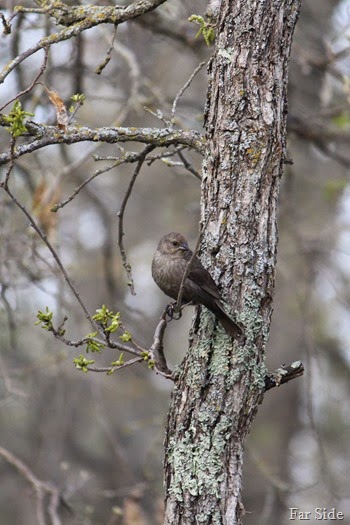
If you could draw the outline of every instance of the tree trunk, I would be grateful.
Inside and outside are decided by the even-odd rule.
[[[204,308],[197,313],[190,340],[190,348],[181,366],[172,397],[165,444],[166,525],[211,524],[237,525],[242,523],[244,512],[241,500],[241,482],[244,442],[264,391],[265,366],[264,349],[269,333],[275,275],[277,240],[277,204],[280,179],[285,158],[288,64],[293,32],[300,6],[299,0],[264,1],[260,0],[223,0],[215,2],[210,15],[216,19],[216,38],[214,54],[209,67],[209,86],[205,119],[207,134],[207,151],[203,169],[202,198],[202,224],[204,228],[201,248],[202,262],[209,269],[236,317],[244,327],[245,341],[239,342],[229,339],[212,314]]]

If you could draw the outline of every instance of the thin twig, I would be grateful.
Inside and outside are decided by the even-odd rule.
[[[127,352],[133,355],[140,357],[143,353],[144,351],[138,348],[133,348],[129,346],[116,341],[110,340],[108,343],[108,347],[112,349],[116,349],[121,351],[122,352]],[[136,346],[134,342],[133,344]]]
[[[197,178],[200,180],[202,179],[200,173],[197,172],[187,160],[183,154],[182,151],[177,151],[177,153],[183,164],[186,169]]]
[[[143,151],[140,155],[138,162],[126,192],[120,209],[118,213],[119,220],[118,235],[118,243],[123,263],[123,265],[126,270],[128,282],[132,295],[136,295],[131,269],[130,263],[128,261],[125,248],[124,246],[123,237],[125,235],[124,230],[124,217],[126,206],[130,196],[137,177],[140,171],[148,153],[154,149],[154,145],[148,145]]]
[[[68,204],[79,194],[81,190],[93,180],[100,175],[109,171],[121,164],[123,162],[117,162],[112,165],[97,171],[86,180],[81,183],[71,194],[68,198],[53,206],[50,211],[55,212],[62,208]]]
[[[12,102],[13,102],[18,99],[25,94],[29,93],[38,82],[39,78],[41,77],[44,72],[46,68],[48,59],[49,47],[45,47],[44,49],[45,57],[44,55],[44,60],[39,72],[33,81],[30,85],[30,86],[18,93],[17,95],[7,102],[1,107],[0,108],[0,112]]]
[[[3,33],[6,35],[11,33],[11,27],[10,20],[7,20],[2,12],[0,12],[0,18],[2,22],[3,28]]]
[[[118,370],[122,369],[135,364],[137,363],[144,362],[144,357],[136,357],[138,358],[131,359],[123,364],[118,366],[102,367],[97,367],[90,365],[86,366],[88,370],[94,372],[103,372],[111,374]]]
[[[36,495],[36,509],[37,525],[47,525],[47,521],[45,515],[45,494],[49,494],[50,498],[48,506],[48,511],[52,525],[60,525],[61,521],[57,512],[60,499],[59,490],[51,483],[42,481],[36,477],[27,465],[16,456],[6,449],[0,446],[0,455],[10,464],[16,468],[19,472],[34,488]]]
[[[205,64],[206,62],[203,61],[196,67],[187,81],[184,85],[179,91],[176,95],[173,104],[171,114],[171,125],[173,126],[175,122],[175,118],[176,108],[179,100],[185,91],[190,85],[196,75],[202,68]]]
[[[111,58],[112,50],[113,52],[114,43],[118,26],[116,25],[115,24],[114,28],[112,40],[111,44],[107,51],[106,56],[103,62],[96,68],[95,73],[99,75],[100,75],[109,62]]]
[[[295,378],[302,376],[304,372],[304,367],[301,361],[297,361],[288,366],[283,365],[279,368],[273,372],[266,375],[265,380],[265,391],[280,385],[286,383]]]
[[[14,167],[14,160],[15,162],[14,155],[16,140],[16,139],[13,135],[11,138],[10,150],[10,154],[11,156],[8,168],[6,172],[5,180],[3,184],[5,189],[9,188],[8,187],[8,184],[11,173]]]
[[[5,183],[0,184],[9,196],[14,204],[20,209],[27,218],[33,228],[44,243],[47,247],[51,253],[59,268],[63,276],[69,287],[73,293],[81,307],[86,317],[94,329],[95,330],[100,331],[100,328],[90,315],[84,303],[81,298],[79,293],[73,284],[69,277],[67,272],[64,267],[56,251],[47,237],[41,230],[31,215],[27,210],[24,205],[21,204],[12,193],[5,181]]]
[[[163,347],[163,342],[165,330],[167,326],[167,310],[165,310],[155,330],[151,347],[148,350],[139,346],[136,342],[132,341],[134,347],[112,340],[106,335],[105,342],[95,337],[85,337],[79,340],[75,341],[67,339],[64,335],[63,327],[67,319],[66,316],[58,328],[52,326],[47,330],[52,333],[54,337],[62,342],[67,346],[72,347],[79,347],[92,341],[101,345],[101,347],[106,347],[135,355],[137,357],[130,360],[121,365],[110,366],[106,367],[98,367],[88,364],[87,369],[92,372],[103,372],[111,374],[115,371],[144,361],[153,362],[155,372],[168,379],[174,380],[174,375],[167,365]],[[148,355],[148,358],[144,358]]]
[[[4,82],[5,78],[23,61],[34,54],[41,49],[77,36],[84,31],[103,23],[109,23],[117,25],[142,15],[153,10],[166,1],[164,0],[136,0],[136,1],[124,7],[106,6],[72,6],[65,16],[58,16],[62,11],[53,9],[49,14],[61,24],[65,24],[68,26],[56,33],[43,38],[8,63],[0,73],[0,84]]]
[[[107,155],[103,156],[99,155],[93,155],[93,159],[96,161],[112,161],[131,162],[135,162],[139,160],[140,154],[139,152],[125,152],[123,148],[120,147],[123,153],[123,157],[118,157],[114,155]],[[174,148],[174,150],[171,150],[152,155],[147,156],[145,160],[147,166],[151,166],[156,160],[163,160],[167,163],[166,159],[175,156],[178,152],[188,148],[185,146],[179,146]],[[181,162],[180,164],[183,166],[183,162]]]
[[[149,166],[154,162],[157,160],[161,160],[165,162],[168,158],[172,157],[184,149],[186,149],[186,146],[180,146],[174,147],[174,150],[172,150],[164,152],[160,152],[160,153],[155,155],[151,155],[146,158],[147,165]]]
[[[146,106],[144,106],[144,110],[146,111],[155,117],[160,120],[164,123],[166,127],[171,127],[171,122],[164,117],[162,111],[158,109],[155,111],[154,111]]]
[[[115,168],[124,163],[133,163],[138,161],[143,153],[125,153],[122,158],[112,157],[110,159],[104,158],[94,157],[94,160],[115,160],[116,162],[112,165],[102,169],[98,170],[86,180],[81,183],[72,193],[68,198],[62,201],[51,208],[51,211],[56,212],[61,208],[62,208],[72,201],[80,192],[81,190],[97,177]]]

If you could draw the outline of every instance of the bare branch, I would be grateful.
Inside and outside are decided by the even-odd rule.
[[[155,147],[149,144],[143,151],[140,155],[138,162],[128,187],[125,195],[119,212],[118,213],[119,220],[118,235],[118,243],[123,263],[123,265],[126,270],[128,282],[132,295],[136,295],[135,291],[131,268],[130,264],[127,259],[125,247],[124,248],[123,236],[125,235],[124,228],[124,215],[127,203],[131,194],[134,185],[137,177],[147,156]]]
[[[92,129],[85,127],[68,126],[67,132],[61,131],[58,127],[54,126],[39,125],[33,122],[27,122],[26,127],[31,134],[37,137],[26,143],[18,146],[14,149],[12,157],[10,152],[0,154],[0,165],[8,163],[12,158],[16,159],[46,146],[56,144],[73,144],[86,141],[95,142],[103,142],[113,144],[120,142],[138,142],[152,145],[155,147],[167,147],[171,145],[183,145],[194,149],[199,153],[203,154],[205,146],[203,135],[193,130],[189,131],[152,128],[118,128],[108,127]],[[0,115],[0,124],[4,125]]]
[[[5,177],[4,186],[6,189],[8,186],[8,182],[12,171],[14,167],[14,159],[15,161],[14,155],[16,140],[17,139],[13,136],[11,137],[10,152],[10,160],[9,165],[7,169]]]
[[[11,33],[11,26],[9,22],[9,20],[7,20],[2,12],[0,12],[0,18],[2,22],[3,28],[3,32],[5,35]]]
[[[139,161],[140,157],[143,153],[130,152],[125,152],[123,156],[119,158],[115,157],[104,157],[94,156],[94,161],[107,160],[115,160],[116,162],[110,166],[97,171],[86,180],[81,183],[72,193],[68,198],[54,206],[51,211],[55,212],[62,208],[72,201],[84,187],[88,185],[91,181],[100,175],[105,173],[124,163],[133,163]]]
[[[56,251],[51,243],[46,236],[41,230],[31,215],[27,210],[24,205],[19,202],[10,190],[6,180],[5,183],[1,183],[0,185],[6,192],[12,201],[23,213],[28,219],[30,224],[36,232],[40,238],[47,247],[51,253],[61,272],[66,282],[76,298],[82,309],[84,313],[86,318],[90,323],[95,330],[100,331],[98,326],[92,318],[89,313],[85,305],[80,296],[79,292],[73,284]]]
[[[197,172],[187,160],[182,151],[178,150],[177,153],[182,162],[184,167],[192,174],[197,178],[200,180],[202,179],[201,174]]]
[[[273,372],[266,375],[265,380],[265,391],[280,385],[286,383],[295,378],[302,376],[304,372],[304,367],[301,361],[297,361],[288,366],[284,365],[277,369]]]
[[[95,73],[99,75],[100,75],[111,59],[111,55],[113,50],[115,38],[116,36],[117,26],[114,27],[114,28],[112,40],[111,44],[108,49],[106,53],[106,56],[103,62],[96,68]]]
[[[10,464],[16,468],[19,472],[33,487],[36,495],[36,509],[37,525],[47,525],[45,504],[45,495],[49,494],[48,512],[50,519],[52,525],[60,525],[61,521],[57,512],[60,499],[60,495],[58,489],[51,483],[42,481],[36,477],[27,465],[16,456],[6,449],[0,446],[0,455]]]
[[[185,91],[190,85],[196,75],[202,68],[205,64],[204,60],[196,67],[187,81],[184,85],[178,92],[175,97],[172,108],[171,115],[171,125],[174,125],[175,119],[176,108],[179,100]]]
[[[7,102],[1,107],[0,108],[0,112],[12,102],[31,91],[36,84],[37,84],[39,79],[44,72],[46,68],[47,64],[49,48],[47,47],[48,48],[44,48],[44,60],[39,72],[36,76],[33,81],[28,88],[25,89],[18,93],[17,95]]]
[[[43,38],[34,45],[8,63],[0,74],[0,84],[4,82],[5,78],[23,61],[34,54],[39,50],[60,42],[67,40],[79,35],[83,31],[104,23],[110,23],[116,25],[144,14],[151,11],[166,1],[166,0],[139,0],[125,7],[115,6],[111,7],[107,6],[73,6],[69,7],[62,3],[58,2],[54,2],[54,7],[47,9],[50,14],[58,23],[67,27],[59,32]],[[17,13],[29,10],[17,5]]]
[[[100,175],[109,171],[113,169],[123,162],[127,162],[126,161],[122,161],[120,162],[116,162],[116,163],[112,165],[97,171],[87,179],[82,182],[71,194],[68,198],[52,207],[51,210],[53,212],[57,212],[57,211],[65,206],[73,200],[80,192],[80,191],[94,179]]]
[[[173,379],[173,375],[172,371],[168,368],[164,352],[163,342],[165,330],[167,326],[167,322],[166,318],[167,314],[167,308],[163,313],[161,319],[156,328],[153,338],[153,343],[149,350],[149,354],[151,355],[151,359],[154,361],[154,365],[156,372],[160,374],[169,379]]]

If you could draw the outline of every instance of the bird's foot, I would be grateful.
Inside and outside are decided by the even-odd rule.
[[[173,302],[169,303],[166,308],[166,313],[168,316],[170,320],[175,319],[175,320],[179,320],[182,316],[182,311],[186,306],[193,305],[193,302],[182,303],[179,309],[177,301]]]
[[[170,320],[174,320],[173,319],[177,320],[181,318],[182,314],[181,309],[178,309],[176,300],[173,302],[169,303],[166,308],[166,312]]]

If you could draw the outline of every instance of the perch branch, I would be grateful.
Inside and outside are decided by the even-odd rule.
[[[149,349],[149,353],[154,362],[156,372],[160,374],[169,379],[173,379],[172,371],[168,368],[164,352],[163,341],[165,330],[167,326],[167,322],[166,318],[167,314],[167,309],[165,309],[157,326],[154,335],[153,339],[153,343]]]

